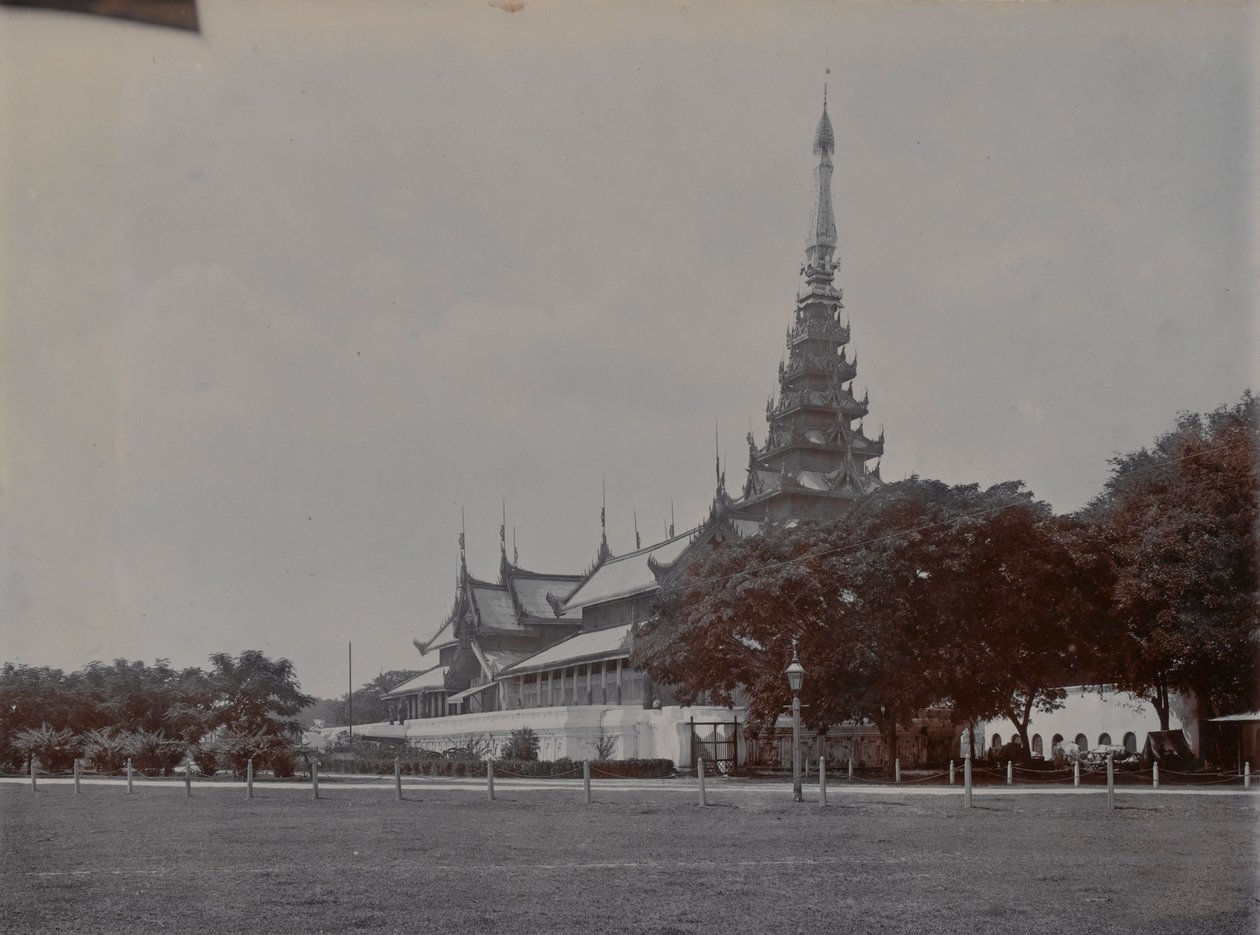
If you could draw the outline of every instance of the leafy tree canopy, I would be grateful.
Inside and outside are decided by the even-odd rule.
[[[732,703],[742,691],[754,729],[772,724],[791,697],[783,672],[795,639],[807,673],[802,695],[805,723],[816,730],[854,719],[876,724],[887,749],[895,749],[898,728],[907,726],[915,712],[934,704],[953,704],[961,719],[1006,714],[1025,726],[1032,710],[1049,710],[1062,702],[1058,687],[1086,655],[1085,620],[1099,608],[1106,585],[1106,567],[1080,542],[1079,525],[1056,519],[1017,482],[982,489],[913,479],[890,486],[858,503],[834,523],[810,523],[719,546],[690,566],[666,592],[660,616],[640,633],[632,660],[687,704],[706,691],[716,703]]]
[[[1150,699],[1167,729],[1171,691],[1193,691],[1209,716],[1258,708],[1256,664],[1260,618],[1257,613],[1258,558],[1257,553],[1257,443],[1260,426],[1260,400],[1248,391],[1239,402],[1204,415],[1184,414],[1152,446],[1114,458],[1105,490],[1084,511],[1116,565],[1113,654],[1116,682]]]

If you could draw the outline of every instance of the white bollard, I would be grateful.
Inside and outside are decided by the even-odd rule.
[[[697,770],[699,793],[699,804],[702,806],[707,806],[706,790],[705,785],[705,779],[704,758],[698,760]]]
[[[854,778],[854,761],[851,755],[848,762],[848,781],[852,782]]]
[[[964,800],[966,808],[972,808],[972,762],[969,755],[964,757]]]
[[[898,757],[895,761],[895,783],[899,785],[901,782],[901,778],[900,761]]]
[[[1006,775],[1006,785],[1013,785],[1013,766],[1012,761],[1008,760]]]
[[[825,757],[820,757],[818,762],[819,778],[820,806],[827,807],[826,767],[826,762]]]
[[[1108,809],[1115,809],[1114,790],[1114,773],[1113,754],[1108,753],[1106,770],[1107,776],[1107,793]]]
[[[952,758],[949,762],[949,767],[948,784],[952,786],[955,784],[955,766],[954,761]]]
[[[251,757],[247,760],[246,785],[247,798],[253,799],[253,758]]]
[[[591,775],[591,768],[589,760],[583,760],[583,780],[585,804],[592,804]]]
[[[1079,759],[1074,761],[1073,766],[1074,787],[1080,787],[1080,764]]]
[[[131,758],[128,758],[126,762],[127,792],[128,795],[133,794],[133,770]]]
[[[402,801],[403,797],[402,791],[401,768],[401,762],[400,757],[396,756],[394,762],[394,775],[396,791],[396,801]]]
[[[318,761],[312,758],[311,763],[312,796],[314,800],[320,799],[319,790]]]
[[[190,756],[186,756],[185,765],[185,771],[184,782],[186,793],[186,797],[191,797],[191,774],[193,762]]]
[[[487,793],[489,802],[495,800],[494,780],[493,761],[487,759]]]
[[[1159,766],[1158,762],[1153,763],[1152,784],[1153,788],[1159,788]]]
[[[1244,788],[1249,788],[1251,783],[1251,773],[1249,760],[1244,765]]]
[[[30,760],[30,783],[31,791],[33,792],[37,791],[36,766],[36,760],[33,754]]]
[[[75,795],[80,794],[80,784],[81,762],[77,757],[74,761],[74,781]]]

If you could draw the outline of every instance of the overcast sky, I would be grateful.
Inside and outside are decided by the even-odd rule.
[[[841,276],[862,386],[870,387],[869,434],[888,433],[882,474],[988,484],[1017,477],[1064,512],[1098,492],[1111,455],[1149,443],[1180,411],[1214,409],[1257,383],[1256,6],[1239,4],[745,4],[528,4],[514,14],[485,4],[200,2],[201,36],[78,15],[0,8],[0,483],[0,660],[71,667],[121,657],[202,665],[210,652],[255,648],[294,660],[305,689],[326,696],[346,690],[346,642],[354,640],[356,685],[386,669],[421,666],[410,638],[431,633],[453,604],[461,505],[474,573],[496,576],[501,501],[526,568],[580,573],[598,547],[601,478],[606,475],[610,542],[615,553],[633,548],[632,509],[646,541],[662,537],[673,500],[679,529],[702,519],[712,494],[715,422],[733,488],[742,484],[749,421],[760,440],[797,286],[810,208],[811,142],[829,66]]]

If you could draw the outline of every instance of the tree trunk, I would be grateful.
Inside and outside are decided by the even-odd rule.
[[[1007,712],[1007,717],[1015,726],[1022,745],[1024,761],[1028,760],[1031,755],[1031,750],[1027,731],[1031,716],[1034,694],[1030,693],[1023,702],[1022,707],[1017,711],[1013,705],[1008,705]]]
[[[1170,727],[1170,710],[1169,691],[1167,681],[1162,677],[1156,680],[1152,703],[1156,710],[1159,718],[1161,731],[1168,731]]]
[[[897,724],[895,716],[891,717],[882,717],[875,720],[885,752],[881,766],[881,777],[887,780],[893,779],[895,774],[895,761],[897,757]]]

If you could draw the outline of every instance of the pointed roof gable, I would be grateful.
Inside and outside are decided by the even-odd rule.
[[[655,590],[658,586],[657,578],[650,565],[669,566],[674,564],[692,544],[697,529],[693,529],[669,539],[624,555],[608,557],[579,585],[565,602],[566,609],[572,610]]]
[[[601,659],[622,656],[628,654],[631,635],[631,623],[599,630],[579,633],[520,661],[504,669],[500,675],[507,677],[583,662],[591,662]]]

